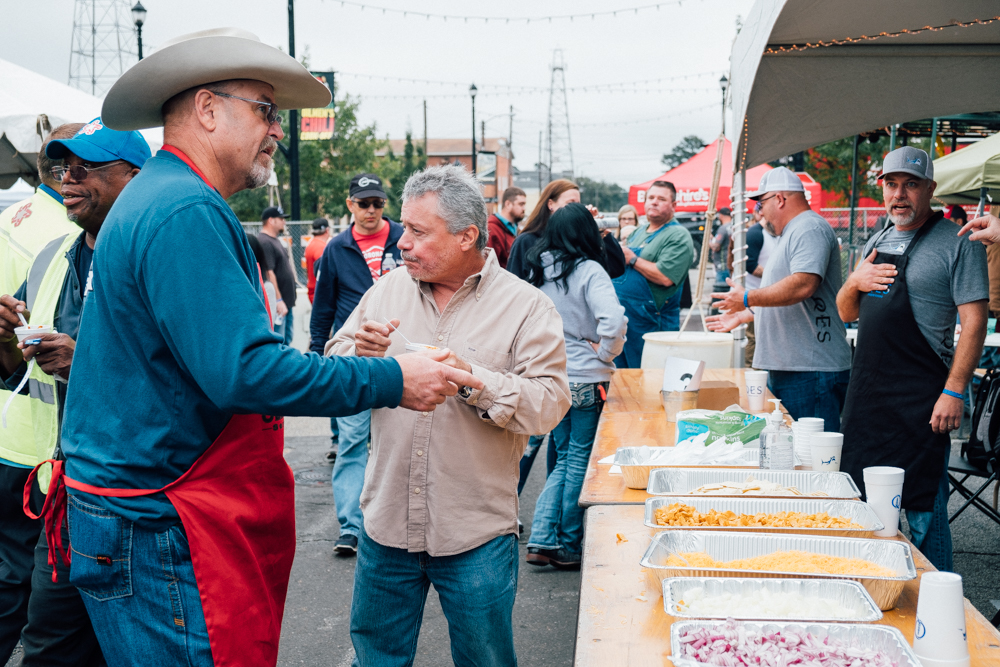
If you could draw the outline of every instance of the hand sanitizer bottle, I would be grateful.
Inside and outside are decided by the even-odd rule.
[[[760,439],[761,455],[760,467],[764,469],[779,470],[794,470],[794,455],[793,434],[791,430],[785,423],[780,407],[780,399],[769,399],[774,405],[774,410],[768,418],[769,423],[761,433]]]

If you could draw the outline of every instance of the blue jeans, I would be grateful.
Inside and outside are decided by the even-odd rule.
[[[572,408],[552,432],[549,449],[556,449],[557,459],[555,468],[548,477],[545,486],[536,503],[528,546],[546,549],[557,549],[562,548],[578,556],[582,550],[583,524],[584,509],[579,506],[579,499],[602,408],[600,404],[589,408]]]
[[[337,418],[331,418],[331,429],[332,433],[331,440],[331,449],[336,448],[339,442],[339,426]]]
[[[768,370],[768,387],[775,397],[781,399],[782,405],[795,420],[808,417],[824,418],[826,432],[840,432],[840,417],[844,405],[850,374],[848,370],[838,372],[794,371]],[[769,413],[773,409],[769,404],[766,408]]]
[[[512,616],[518,577],[518,535],[503,535],[473,549],[456,555],[433,557],[425,552],[413,553],[379,544],[362,531],[358,553],[351,610],[351,636],[356,655],[352,667],[391,667],[412,665],[429,586],[433,584],[448,622],[453,661],[458,666],[511,667],[517,664],[513,639]]]
[[[214,664],[186,534],[179,523],[161,534],[144,530],[122,517],[70,495],[68,513],[73,553],[69,579],[80,591],[109,667],[151,666],[210,667]]]
[[[356,415],[338,418],[340,431],[337,457],[332,472],[332,485],[335,504],[341,535],[351,535],[358,536],[362,526],[363,518],[360,506],[360,502],[368,456],[368,443],[370,431],[371,411],[367,410]]]
[[[282,325],[275,329],[276,333],[282,334],[284,345],[290,345],[294,334],[294,323],[293,312],[290,307],[288,312],[285,316]]]
[[[913,544],[919,549],[938,570],[952,572],[953,568],[953,549],[948,512],[948,500],[950,496],[950,485],[948,475],[948,465],[950,458],[950,451],[946,450],[944,470],[942,475],[932,511],[924,512],[905,510]]]
[[[614,361],[617,368],[640,368],[644,343],[643,334],[652,332],[671,331],[678,331],[680,326],[680,301],[683,289],[678,289],[674,295],[666,301],[661,309],[657,310],[653,299],[642,300],[626,297],[619,293],[621,304],[625,309],[625,314],[629,318],[626,339],[622,353]]]
[[[517,490],[518,495],[520,495],[528,477],[534,461],[540,448],[544,441],[545,435],[530,436],[525,452],[519,462],[519,478]],[[556,453],[550,438],[550,445],[547,450],[546,463],[546,479],[552,472],[556,463]]]

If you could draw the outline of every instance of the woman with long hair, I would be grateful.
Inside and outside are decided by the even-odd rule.
[[[528,548],[527,563],[540,566],[550,564],[558,568],[578,569],[582,550],[583,511],[578,502],[608,385],[615,368],[613,361],[624,347],[627,321],[606,268],[606,248],[592,214],[581,203],[571,203],[553,213],[540,240],[526,255],[528,280],[552,299],[563,321],[567,358],[567,371],[573,398],[572,407],[551,434],[549,447],[557,452],[555,465],[536,504]]]
[[[559,179],[549,183],[543,190],[524,227],[512,245],[506,269],[523,279],[527,279],[526,255],[544,234],[550,217],[554,212],[571,203],[579,203],[581,199],[578,185],[568,179]],[[607,255],[607,270],[612,279],[623,274],[625,269],[625,261],[624,254],[619,245],[612,235],[605,234],[604,239]]]

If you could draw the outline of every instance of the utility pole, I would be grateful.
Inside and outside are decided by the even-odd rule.
[[[130,9],[127,0],[75,0],[73,18],[68,81],[69,85],[101,98],[122,74],[135,62],[136,50],[136,33],[134,29],[135,17],[130,17]]]
[[[289,139],[290,143],[289,150],[291,201],[291,219],[297,221],[301,219],[300,202],[299,144],[299,115],[297,110],[290,110],[289,115]],[[289,55],[293,58],[295,57],[294,24],[294,0],[288,0]]]
[[[428,153],[428,142],[427,119],[427,105],[426,98],[423,102],[423,126],[424,146],[425,160],[427,159]]]
[[[538,161],[537,165],[538,173],[538,185],[540,194],[542,190],[542,159],[543,131],[540,130],[539,133],[538,156]]]
[[[565,64],[562,49],[556,49],[553,53],[553,60],[550,70],[551,74],[549,103],[547,124],[548,136],[548,154],[549,162],[548,166],[550,178],[558,162],[563,173],[568,170],[571,176],[574,172],[574,164],[570,132],[570,126],[565,76]]]

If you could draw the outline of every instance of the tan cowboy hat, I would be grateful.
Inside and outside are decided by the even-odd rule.
[[[261,42],[255,34],[236,28],[220,28],[183,35],[166,43],[155,52],[132,67],[114,84],[104,101],[101,117],[105,125],[115,130],[128,131],[162,126],[162,105],[174,96],[190,88],[218,81],[236,79],[258,80],[273,85],[275,101],[281,109],[316,108],[327,106],[331,99],[330,91],[293,58],[277,49]]]

